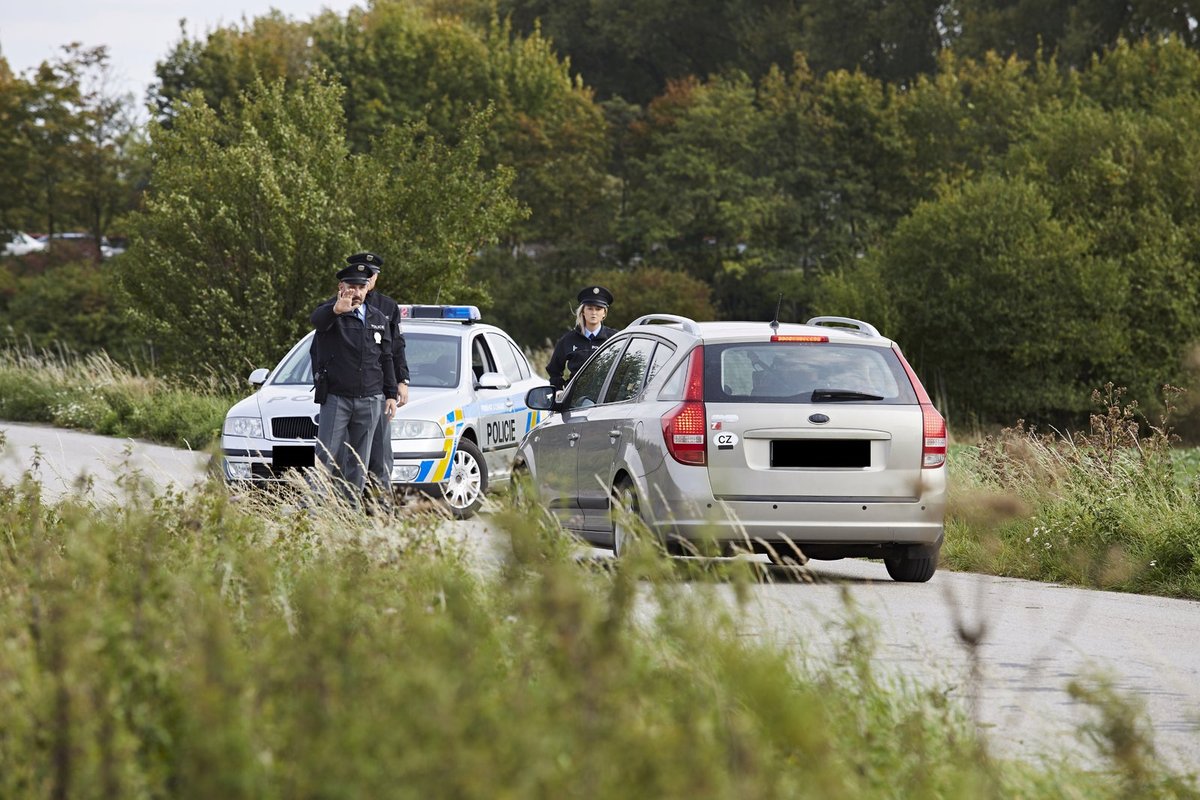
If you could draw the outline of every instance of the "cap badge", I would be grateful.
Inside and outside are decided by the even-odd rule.
[[[592,289],[593,293],[594,294],[599,294],[600,290],[598,287],[596,287]]]
[[[359,272],[364,272],[366,268],[364,265],[360,264],[357,268]]]

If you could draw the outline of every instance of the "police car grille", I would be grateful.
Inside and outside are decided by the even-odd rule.
[[[314,439],[317,435],[317,427],[309,417],[281,417],[272,419],[272,436],[277,439]]]

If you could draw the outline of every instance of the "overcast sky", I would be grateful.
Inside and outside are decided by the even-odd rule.
[[[248,19],[265,14],[274,7],[293,19],[304,20],[317,15],[324,7],[343,14],[353,5],[366,6],[365,0],[4,0],[0,21],[0,51],[13,71],[19,74],[57,56],[62,45],[77,41],[88,47],[107,44],[114,77],[121,89],[133,93],[139,105],[144,99],[146,89],[154,79],[154,66],[179,39],[179,21],[186,18],[188,35],[199,37],[212,28],[227,24],[239,24],[244,16]]]

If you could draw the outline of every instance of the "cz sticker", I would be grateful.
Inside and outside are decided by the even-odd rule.
[[[736,434],[729,432],[720,432],[713,437],[718,449],[721,450],[732,450],[739,440]]]

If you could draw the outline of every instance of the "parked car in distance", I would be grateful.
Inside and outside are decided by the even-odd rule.
[[[2,255],[7,256],[21,256],[36,252],[40,252],[46,249],[46,243],[26,233],[18,231],[14,231],[4,235]]]
[[[57,242],[71,243],[85,250],[90,254],[97,251],[95,238],[92,234],[84,232],[58,232],[50,235],[46,241],[49,246],[53,246]],[[101,237],[98,249],[101,259],[108,259],[114,255],[114,251],[107,237]]]
[[[399,408],[390,425],[394,458],[392,485],[398,492],[417,488],[440,498],[456,517],[468,518],[478,510],[489,487],[506,483],[510,475],[512,458],[521,439],[542,417],[526,408],[523,397],[543,380],[535,375],[522,351],[502,329],[481,322],[476,306],[400,306],[410,375],[409,402]],[[311,332],[294,345],[273,370],[257,369],[248,378],[258,391],[231,407],[223,426],[222,445],[225,478],[230,484],[267,484],[282,480],[289,469],[313,467],[320,408],[314,401],[310,355]]]
[[[622,556],[630,544],[630,521],[639,518],[671,554],[764,552],[775,562],[862,557],[882,558],[892,579],[925,582],[934,575],[943,534],[946,493],[946,425],[897,345],[867,323],[838,317],[817,317],[802,325],[759,322],[703,322],[662,314],[641,317],[604,344],[558,394],[548,385],[530,391],[525,403],[531,409],[553,412],[521,444],[514,467],[528,491],[553,512],[568,531]]]

